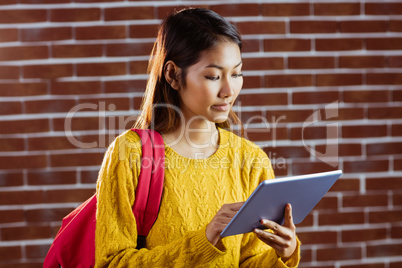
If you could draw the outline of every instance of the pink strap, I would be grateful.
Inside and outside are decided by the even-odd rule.
[[[162,195],[164,179],[164,154],[165,156],[163,139],[159,133],[153,130],[131,129],[134,131],[140,136],[142,145],[142,151],[141,168],[136,191],[133,212],[136,219],[138,235],[147,236],[157,218],[159,211],[160,203]]]

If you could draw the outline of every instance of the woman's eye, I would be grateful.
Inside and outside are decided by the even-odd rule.
[[[239,74],[233,74],[232,77],[235,78],[243,77],[243,74],[241,73],[237,73]]]
[[[206,76],[207,79],[214,81],[218,80],[220,77],[218,76]]]

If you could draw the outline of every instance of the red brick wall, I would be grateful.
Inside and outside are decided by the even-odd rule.
[[[398,1],[363,0],[315,1],[233,1],[217,4],[213,1],[198,1],[200,5],[207,6],[227,17],[239,27],[244,39],[244,64],[245,84],[236,108],[247,128],[246,135],[265,149],[273,161],[277,176],[341,169],[346,173],[298,228],[298,234],[303,243],[302,267],[348,268],[353,267],[391,268],[402,267],[402,3]],[[116,135],[131,125],[137,114],[146,79],[146,64],[160,19],[173,9],[178,1],[60,0],[0,0],[0,267],[39,267],[59,226],[61,218],[93,193],[98,170],[106,147]]]

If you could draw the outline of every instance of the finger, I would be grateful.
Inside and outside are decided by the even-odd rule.
[[[268,229],[273,230],[271,231],[275,234],[279,234],[283,233],[283,229],[281,225],[273,221],[266,220],[262,220],[261,223],[262,225]]]
[[[288,203],[285,208],[284,222],[283,226],[293,229],[294,229],[295,226],[293,220],[292,211],[292,207],[290,203]]]
[[[263,231],[258,229],[255,229],[254,231],[259,239],[268,245],[276,249],[277,250],[282,250],[288,246],[288,244],[286,240],[279,236],[272,233]]]

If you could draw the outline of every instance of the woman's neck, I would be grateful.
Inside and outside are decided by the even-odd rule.
[[[218,149],[219,136],[219,132],[215,124],[215,123],[207,121],[201,122],[197,122],[193,121],[193,122],[185,124],[179,126],[175,131],[163,134],[162,135],[166,144],[172,148],[178,153],[183,156],[190,158],[204,158],[208,157],[214,153]]]

